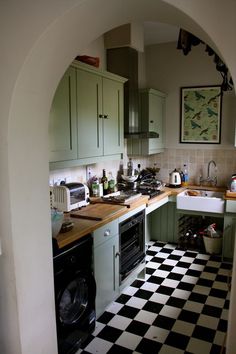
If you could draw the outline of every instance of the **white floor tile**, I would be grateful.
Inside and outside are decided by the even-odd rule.
[[[214,281],[216,277],[216,274],[212,273],[206,272],[203,271],[200,276],[200,278],[206,279],[208,280],[212,280]]]
[[[183,256],[185,253],[185,251],[178,250],[174,250],[172,253],[172,255]]]
[[[180,261],[183,262],[185,262],[191,264],[194,260],[194,258],[185,256],[183,256]]]
[[[204,306],[204,304],[193,301],[187,301],[184,306],[183,309],[190,311],[195,312],[200,314],[201,313]]]
[[[168,258],[169,254],[169,253],[162,252],[158,252],[157,257],[160,258]]]
[[[149,300],[154,302],[162,304],[167,304],[165,303],[169,300],[169,296],[167,295],[156,293],[154,293]]]
[[[154,292],[158,289],[159,285],[160,284],[157,284],[149,282],[145,282],[140,288],[141,289],[150,291]]]
[[[211,288],[199,285],[195,285],[193,289],[193,292],[205,295],[209,295]]]
[[[119,338],[117,339],[116,344],[120,345],[129,349],[132,350],[136,349],[137,345],[138,345],[142,338],[142,337],[136,335],[128,332],[123,332]]]
[[[100,332],[106,325],[98,321],[96,321],[96,324],[95,329],[93,333],[94,336],[97,336]]]
[[[178,260],[166,259],[165,260],[163,263],[164,264],[174,266],[178,263]]]
[[[189,270],[187,268],[183,268],[181,267],[175,266],[172,271],[173,272],[179,274],[187,274],[185,273]]]
[[[132,319],[118,315],[115,315],[108,323],[108,325],[122,330],[124,331],[132,321]]]
[[[97,354],[103,354],[107,353],[110,348],[112,347],[113,343],[109,342],[97,337],[95,337],[88,345],[85,349],[88,352],[92,354],[96,353]]]
[[[190,291],[186,291],[181,289],[175,289],[173,293],[172,292],[172,296],[182,299],[183,299],[187,300],[189,297],[191,293]]]
[[[222,346],[223,343],[225,338],[225,333],[221,331],[216,331],[215,337],[213,342],[215,343],[213,344],[216,344],[220,346]]]
[[[172,326],[172,331],[179,333],[184,335],[191,336],[195,327],[194,324],[185,322],[180,320],[176,320],[176,321],[173,327]]]
[[[198,253],[200,254],[197,254],[196,258],[199,259],[205,260],[209,260],[210,256],[211,255],[204,254]]]
[[[164,344],[161,348],[159,352],[157,353],[160,354],[183,354],[184,352],[183,350],[176,348],[173,347],[168,345]]]
[[[150,326],[150,327],[144,336],[144,337],[154,341],[157,341],[161,343],[164,343],[169,333],[169,331],[161,328],[160,327]]]
[[[190,338],[190,340],[189,342],[186,350],[192,353],[193,354],[197,354],[210,353],[212,344],[208,342],[194,338]]]
[[[196,284],[198,280],[198,278],[196,277],[191,276],[187,275],[184,275],[182,279],[180,280],[183,282],[189,283],[192,284]]]
[[[163,248],[161,247],[155,246],[151,246],[148,250],[153,252],[157,252],[155,253],[161,252],[159,251]]]
[[[140,310],[134,319],[135,320],[151,325],[154,321],[156,318],[156,314],[152,313],[148,311],[142,310]]]
[[[225,301],[225,299],[215,297],[211,296],[208,296],[207,301],[206,299],[206,304],[211,306],[220,307],[218,308],[223,308]]]
[[[178,286],[179,282],[180,281],[172,280],[174,279],[165,278],[161,285],[168,286],[166,287],[176,288]]]
[[[116,302],[112,302],[107,308],[107,312],[108,311],[114,314],[117,314],[121,309],[124,305]]]
[[[132,296],[138,291],[138,288],[130,286],[126,288],[122,291],[122,294],[124,294]]]
[[[203,270],[205,266],[206,265],[202,265],[193,263],[189,268],[190,269],[199,271],[203,271]]]
[[[227,283],[226,283],[215,281],[212,286],[212,288],[218,289],[221,290],[228,291],[228,288]]]
[[[134,296],[135,297],[130,298],[127,302],[126,305],[129,306],[140,309],[144,308],[143,307],[147,302],[147,300],[139,298],[138,298]]]
[[[167,271],[165,271],[157,269],[153,274],[155,276],[161,277],[162,278],[166,278],[169,274],[169,272]]]
[[[204,327],[210,328],[216,330],[219,322],[219,319],[211,316],[203,315],[205,314],[200,314],[197,324]]]
[[[166,305],[165,305],[159,313],[161,315],[166,316],[168,317],[177,319],[181,311],[181,309]]]
[[[160,263],[149,261],[151,262],[148,262],[146,266],[147,268],[156,269],[160,266]]]

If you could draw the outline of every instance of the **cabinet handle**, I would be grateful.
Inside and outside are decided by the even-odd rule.
[[[110,236],[110,229],[108,229],[104,231],[104,236]]]
[[[116,252],[115,257],[117,257],[115,258],[120,257],[120,252]]]

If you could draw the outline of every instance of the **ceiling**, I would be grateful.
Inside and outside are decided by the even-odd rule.
[[[144,44],[147,45],[170,42],[177,42],[179,33],[179,28],[175,26],[164,23],[158,22],[144,22]]]

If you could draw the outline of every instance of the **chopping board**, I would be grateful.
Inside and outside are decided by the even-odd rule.
[[[73,217],[87,219],[100,221],[115,214],[121,212],[119,211],[123,210],[127,208],[125,206],[117,205],[110,205],[103,203],[101,203],[96,204],[91,204],[79,210],[71,211],[69,216]]]

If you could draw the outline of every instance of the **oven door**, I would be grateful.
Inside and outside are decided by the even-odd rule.
[[[120,249],[120,276],[121,282],[142,262],[145,258],[145,239],[144,235],[145,229],[145,211],[143,210],[126,220],[119,224]]]

